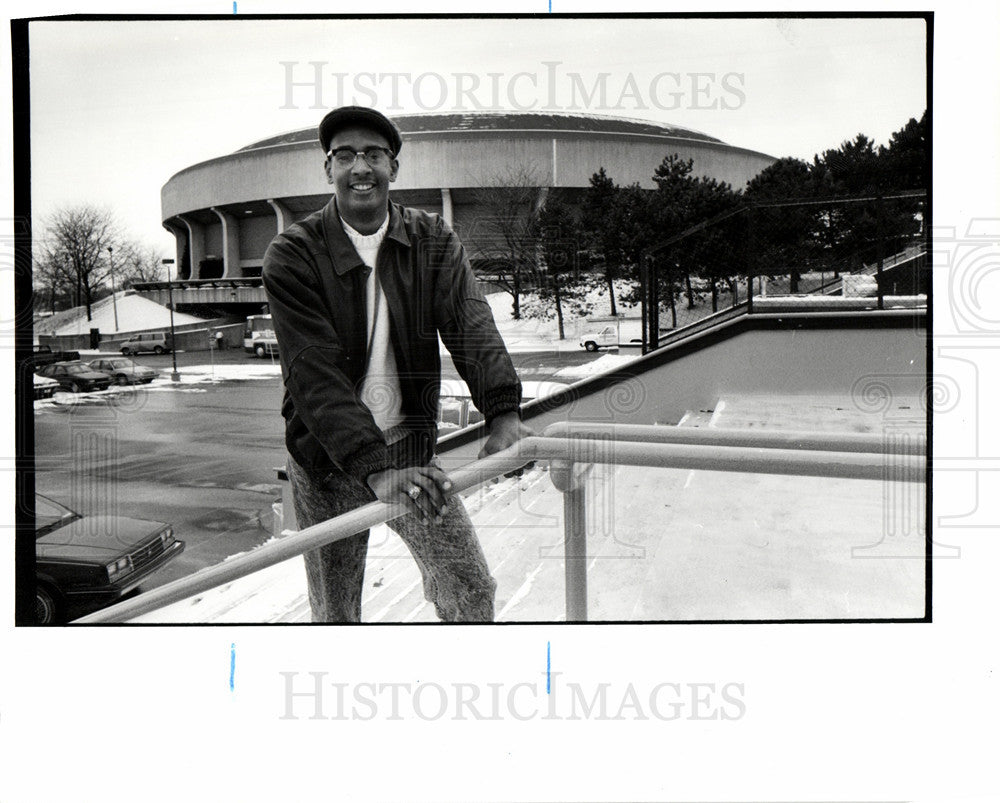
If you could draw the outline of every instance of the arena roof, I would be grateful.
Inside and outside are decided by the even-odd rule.
[[[404,136],[437,133],[508,131],[527,131],[658,136],[690,139],[721,144],[719,139],[691,129],[643,120],[595,115],[578,114],[488,112],[470,113],[397,115],[392,118]],[[238,150],[242,152],[269,147],[294,144],[317,140],[316,126],[280,134],[252,143]]]

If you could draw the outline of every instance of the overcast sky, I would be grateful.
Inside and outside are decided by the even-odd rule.
[[[632,20],[406,20],[254,21],[235,18],[231,21],[39,22],[30,28],[32,187],[36,232],[43,217],[57,206],[89,201],[108,206],[132,233],[172,254],[173,240],[160,226],[160,188],[176,171],[276,133],[317,124],[325,109],[352,102],[402,113],[487,109],[571,111],[654,120],[697,129],[733,144],[777,156],[809,157],[863,131],[880,143],[926,108],[925,27],[920,19]],[[320,76],[318,109],[315,75]],[[289,88],[289,81],[311,84]]]

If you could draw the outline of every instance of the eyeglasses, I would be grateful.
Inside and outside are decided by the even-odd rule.
[[[357,151],[347,146],[337,148],[327,152],[327,156],[340,168],[350,168],[354,166],[358,156],[362,157],[367,164],[374,168],[385,166],[393,157],[392,152],[385,148],[377,146],[371,146],[362,151]]]

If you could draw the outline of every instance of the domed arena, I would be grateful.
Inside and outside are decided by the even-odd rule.
[[[474,266],[484,261],[489,242],[482,221],[493,212],[483,206],[482,187],[516,186],[539,187],[541,199],[549,188],[559,188],[563,198],[581,197],[594,173],[601,168],[619,185],[635,183],[653,189],[652,174],[667,154],[693,159],[694,173],[723,181],[738,189],[775,160],[767,155],[733,145],[695,130],[648,121],[583,114],[478,112],[474,113],[400,115],[393,117],[403,136],[399,174],[391,193],[392,201],[441,214],[461,236]],[[314,126],[254,142],[237,151],[186,168],[170,178],[161,191],[162,224],[176,237],[177,280],[250,279],[260,276],[264,252],[275,234],[324,205],[332,194],[323,172],[323,155]]]

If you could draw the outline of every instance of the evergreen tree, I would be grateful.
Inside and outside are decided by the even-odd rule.
[[[653,213],[659,242],[667,241],[700,224],[707,225],[662,248],[653,247],[654,263],[657,267],[662,289],[668,294],[674,327],[676,323],[675,300],[678,282],[683,281],[688,308],[693,308],[696,302],[692,286],[692,275],[708,279],[713,288],[713,304],[717,306],[717,282],[734,272],[740,271],[731,226],[721,225],[722,220],[727,219],[741,207],[741,194],[734,192],[729,184],[706,177],[694,177],[693,159],[682,160],[677,154],[669,154],[652,175],[658,189],[652,195]]]
[[[811,203],[820,189],[808,163],[788,156],[767,167],[748,183],[743,197],[753,209],[751,224],[754,228],[754,241],[752,274],[790,274],[790,293],[799,292],[800,273],[818,258],[821,208]],[[802,205],[795,205],[795,201],[803,201]]]
[[[539,214],[539,242],[541,254],[540,280],[537,293],[540,300],[551,302],[556,315],[560,340],[565,339],[564,315],[567,302],[579,301],[581,290],[578,268],[578,256],[582,244],[581,229],[571,208],[560,196],[557,190],[551,189]]]
[[[608,289],[611,315],[617,315],[615,289],[615,280],[622,275],[622,246],[620,233],[613,223],[614,209],[618,188],[602,166],[591,178],[581,208],[581,226],[586,248],[589,253],[596,261],[602,278]]]

